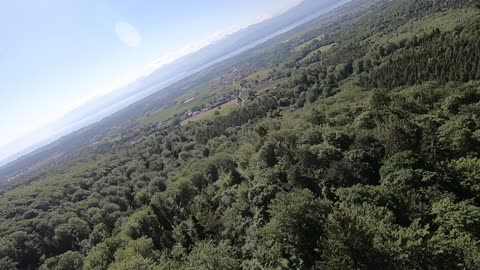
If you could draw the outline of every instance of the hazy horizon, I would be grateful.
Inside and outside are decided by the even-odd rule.
[[[46,5],[38,5],[22,1],[11,3],[3,11],[0,21],[9,22],[11,27],[0,31],[6,40],[0,48],[0,58],[8,64],[2,68],[2,73],[6,75],[4,91],[0,92],[0,110],[9,117],[2,120],[0,127],[0,166],[10,158],[41,142],[48,140],[51,135],[63,127],[53,126],[54,122],[95,99],[113,92],[173,61],[221,39],[230,34],[279,14],[300,3],[302,0],[283,0],[279,1],[267,0],[258,3],[252,0],[227,3],[216,1],[204,1],[200,3],[190,0],[185,0],[175,3],[134,3],[99,1],[87,1],[70,5],[52,0]],[[201,21],[201,25],[189,24],[187,28],[181,20],[191,12],[205,11],[203,14],[195,14],[195,18]],[[95,45],[90,44],[91,40],[84,38],[95,33]],[[155,11],[165,13],[165,17],[155,16]],[[245,16],[239,9],[249,10],[249,16]],[[65,24],[60,26],[53,23],[63,20]],[[71,49],[66,47],[75,43]],[[73,6],[82,8],[73,10]],[[38,34],[38,28],[44,32]],[[67,17],[68,13],[76,16]],[[92,30],[98,27],[102,30]]]

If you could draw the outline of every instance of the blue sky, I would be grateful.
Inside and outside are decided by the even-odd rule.
[[[4,145],[15,145],[15,139],[32,131],[54,120],[92,97],[108,93],[159,65],[207,44],[220,37],[253,23],[284,11],[301,0],[96,0],[1,0],[0,7],[0,112],[2,116],[0,123],[0,151]]]

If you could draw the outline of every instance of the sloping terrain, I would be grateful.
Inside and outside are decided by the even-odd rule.
[[[441,269],[479,269],[480,263],[480,62],[480,2],[465,0],[357,0],[346,6],[178,84],[182,91],[172,104],[149,107],[126,124],[71,160],[4,190],[0,198],[0,269]],[[241,99],[235,109],[188,123],[189,113],[214,109],[237,98]],[[315,50],[315,56],[302,61]],[[334,43],[328,50],[320,49]]]

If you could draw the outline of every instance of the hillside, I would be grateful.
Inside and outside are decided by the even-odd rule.
[[[93,145],[110,136],[116,137],[119,130],[123,130],[127,123],[154,110],[170,105],[171,101],[184,94],[185,85],[191,81],[193,75],[206,70],[195,82],[200,84],[208,80],[209,76],[217,76],[221,69],[216,66],[215,71],[207,69],[222,59],[224,60],[220,66],[231,65],[231,57],[265,41],[277,35],[278,31],[312,19],[349,1],[310,1],[305,1],[282,14],[244,29],[210,45],[160,68],[151,74],[105,96],[99,97],[76,109],[50,125],[45,129],[57,131],[48,138],[42,140],[10,157],[6,160],[0,161],[0,185],[24,179],[70,160]]]
[[[117,127],[106,130],[103,138],[65,162],[19,180],[14,186],[5,187],[0,196],[0,269],[356,269],[479,269],[480,265],[480,21],[480,2],[468,0],[356,0],[240,55],[211,67],[168,88],[169,103],[154,97],[107,119]]]
[[[315,18],[349,1],[345,0],[339,1],[325,0],[319,1],[309,0],[304,1],[281,14],[266,20],[249,26],[237,32],[233,33],[198,50],[157,68],[150,74],[140,77],[117,90],[103,96],[96,97],[65,115],[47,126],[37,131],[37,137],[24,139],[19,137],[17,143],[20,142],[27,147],[23,149],[18,149],[17,154],[0,158],[0,183],[32,175],[32,169],[36,172],[40,169],[49,168],[43,160],[53,160],[47,165],[60,163],[76,155],[79,148],[84,148],[104,137],[108,132],[131,119],[131,111],[144,111],[139,103],[144,104],[153,98],[156,102],[155,108],[161,108],[167,102],[181,94],[173,85],[198,73],[217,63],[228,59],[277,35],[281,31]],[[48,133],[41,136],[46,138],[31,143],[31,140],[35,139],[43,132]],[[104,118],[114,115],[108,119],[101,122]],[[119,120],[112,122],[112,117]],[[152,62],[152,66],[158,65]],[[169,92],[168,96],[165,92]]]

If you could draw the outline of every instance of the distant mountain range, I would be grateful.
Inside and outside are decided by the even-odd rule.
[[[0,182],[21,171],[31,167],[52,155],[61,152],[57,149],[73,151],[77,148],[90,144],[93,138],[102,134],[99,128],[103,128],[103,135],[111,127],[98,124],[94,125],[98,132],[92,127],[87,130],[79,130],[96,123],[142,99],[167,87],[210,66],[235,55],[273,37],[278,31],[301,24],[346,3],[351,0],[338,1],[334,0],[305,0],[285,13],[234,33],[210,45],[161,67],[151,74],[109,94],[95,99],[71,112],[56,122],[47,127],[51,134],[44,133],[44,137],[25,149],[21,149],[14,155],[0,161]],[[122,124],[115,120],[115,125]]]

